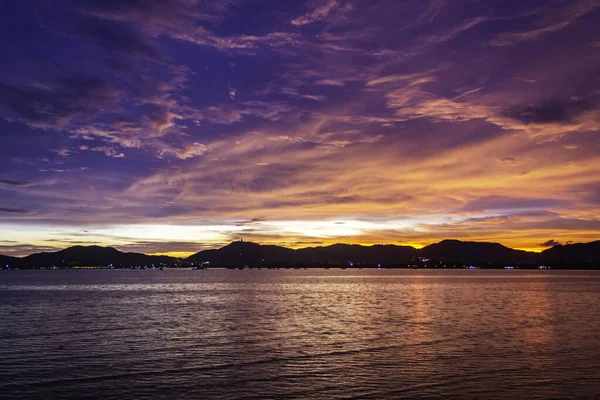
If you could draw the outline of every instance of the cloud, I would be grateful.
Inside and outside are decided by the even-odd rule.
[[[418,26],[425,23],[432,24],[436,18],[444,7],[445,3],[445,0],[429,0],[427,9],[409,26]]]
[[[562,243],[551,239],[547,241],[539,244],[540,247],[550,247],[561,246],[564,244]]]
[[[154,38],[165,35],[177,40],[193,43],[200,46],[206,46],[215,48],[221,51],[243,51],[266,47],[278,48],[298,43],[296,34],[281,32],[272,32],[262,35],[245,34],[230,36],[221,36],[213,32],[203,25],[202,23],[221,20],[228,7],[233,2],[218,2],[225,6],[219,7],[211,6],[210,2],[206,3],[195,0],[172,0],[162,1],[153,0],[142,2],[128,0],[122,3],[97,2],[95,6],[85,11],[89,15],[115,22],[127,22],[148,36]]]
[[[120,22],[110,21],[96,17],[84,17],[79,21],[80,25],[80,32],[85,35],[92,37],[101,46],[107,49],[112,53],[114,57],[122,57],[133,58],[137,57],[159,62],[164,62],[165,58],[152,41],[145,37],[138,31],[134,29],[129,25]]]
[[[56,150],[55,149],[56,154],[60,156],[61,157],[67,157],[72,154],[72,150],[67,147],[63,147]]]
[[[228,105],[216,106],[212,106],[204,108],[186,108],[182,109],[182,115],[186,118],[197,121],[195,125],[200,125],[201,122],[207,122],[213,124],[231,125],[242,121],[249,116],[253,116],[261,118],[268,121],[279,121],[285,119],[295,120],[298,118],[300,111],[297,107],[291,105],[287,102],[281,101],[270,101],[252,100],[241,103],[237,106]],[[319,97],[311,100],[324,100]],[[303,95],[297,97],[307,97]]]
[[[526,124],[571,123],[586,112],[600,109],[600,102],[587,98],[573,98],[569,99],[556,99],[540,102],[536,104],[518,104],[510,107],[504,114],[509,117],[520,121]]]
[[[148,110],[145,117],[147,121],[149,129],[149,135],[152,137],[159,137],[163,136],[165,131],[174,126],[176,119],[181,119],[181,116],[171,110],[175,106],[175,102],[171,100],[164,100],[161,102],[151,103],[147,106]]]
[[[465,122],[479,120],[492,124],[506,131],[523,131],[534,137],[559,137],[568,132],[591,132],[600,128],[600,104],[594,95],[582,96],[575,96],[565,99],[542,99],[519,104],[510,98],[515,95],[510,93],[490,95],[481,87],[464,91],[461,95],[450,98],[439,96],[435,92],[423,90],[420,85],[437,80],[431,73],[424,74],[417,73],[380,77],[367,82],[368,86],[392,86],[386,94],[388,108],[395,110],[395,115],[405,121],[425,118],[438,122]],[[504,102],[513,104],[504,106]]]
[[[328,0],[323,4],[312,11],[294,19],[291,21],[292,25],[300,26],[309,24],[320,21],[327,17],[330,13],[338,4],[337,0]]]
[[[179,159],[184,160],[196,157],[205,154],[208,150],[206,146],[198,142],[194,142],[186,145],[179,149],[175,148],[163,149],[161,150],[163,155],[170,155],[174,156]]]
[[[57,251],[61,249],[51,246],[35,245],[29,244],[21,244],[9,245],[0,245],[0,254],[10,256],[17,257],[21,257],[29,255],[34,253],[45,252]]]
[[[595,0],[573,0],[575,1],[566,2],[567,6],[561,9],[552,9],[542,14],[535,27],[519,32],[505,32],[492,39],[489,43],[494,46],[509,46],[519,44],[517,43],[538,39],[548,34],[566,29],[571,26],[580,18],[595,11],[600,7],[600,3]]]
[[[239,226],[244,226],[262,222],[266,221],[267,220],[263,217],[256,217],[250,219],[236,222],[236,225]]]
[[[322,79],[314,82],[315,85],[330,86],[335,86],[340,87],[345,86],[345,82],[340,80],[330,79]]]
[[[491,20],[490,18],[484,17],[478,17],[464,21],[460,24],[453,27],[450,30],[438,35],[433,35],[428,37],[425,41],[426,45],[438,45],[442,43],[447,42],[452,40],[459,35],[483,23]]]
[[[374,78],[370,79],[366,82],[366,86],[375,86],[393,83],[403,82],[407,82],[410,86],[419,85],[423,83],[430,82],[434,81],[435,79],[432,74],[433,71],[428,71],[424,72],[420,72],[405,74],[391,75]]]
[[[33,87],[26,84],[11,84],[4,82],[0,82],[0,114],[6,119],[20,121],[34,128],[57,129],[64,127],[77,117],[86,119],[98,114],[107,108],[115,106],[119,102],[120,93],[113,85],[106,81],[98,78],[86,76],[72,76],[50,80],[45,87]]]
[[[21,180],[1,179],[0,180],[0,185],[4,185],[18,187],[25,187],[31,185],[32,183],[31,181]]]
[[[462,209],[463,211],[494,210],[508,210],[512,209],[519,210],[533,209],[542,210],[546,208],[551,208],[559,206],[563,203],[559,200],[544,198],[533,198],[513,197],[501,196],[498,195],[494,196],[485,196],[468,202]]]
[[[126,244],[116,244],[112,246],[121,251],[128,252],[132,252],[148,254],[175,254],[175,256],[184,256],[207,249],[206,245],[202,243],[190,241],[189,242],[181,241],[160,241],[136,241]]]
[[[29,212],[30,211],[25,209],[19,208],[14,208],[0,207],[0,212],[6,213],[17,214],[24,214]]]
[[[67,16],[75,23],[63,25],[49,23],[45,25],[49,43],[59,43],[65,36],[77,41],[81,45],[71,51],[82,61],[63,64],[54,61],[50,56],[36,55],[28,65],[29,70],[38,70],[36,79],[17,73],[10,74],[11,78],[0,82],[0,115],[9,121],[19,121],[31,127],[71,134],[72,138],[89,140],[100,139],[125,148],[156,148],[160,140],[173,131],[177,120],[182,119],[177,111],[185,101],[180,92],[186,87],[188,75],[193,73],[188,67],[174,64],[165,56],[154,35],[144,27],[154,24],[164,27],[182,27],[183,21],[188,21],[187,26],[193,27],[194,18],[202,16],[189,9],[198,6],[196,1],[150,2],[127,1],[116,3],[91,1],[77,8],[67,9]],[[188,8],[180,13],[167,7],[176,5]],[[108,150],[105,154],[118,158],[123,152]],[[73,149],[64,145],[61,156],[68,156]],[[135,18],[145,18],[141,22]],[[178,16],[172,19],[173,12]]]
[[[207,8],[199,9],[200,1],[196,0],[149,0],[145,1],[127,0],[116,2],[99,1],[92,2],[90,7],[84,10],[85,14],[113,21],[132,23],[140,29],[151,35],[175,31],[192,31],[195,27],[195,21],[209,21],[218,19],[221,12],[226,11],[226,6],[220,10]],[[228,1],[218,2],[224,6]]]
[[[94,147],[89,149],[90,151],[101,152],[108,157],[117,158],[123,158],[125,155],[122,153],[111,147],[105,146],[102,146],[98,147]]]

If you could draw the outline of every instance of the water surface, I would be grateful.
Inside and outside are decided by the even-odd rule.
[[[52,271],[2,271],[0,275],[0,398],[80,399],[91,398],[119,399],[128,398],[301,399],[494,398],[590,398],[600,395],[600,272],[591,271],[335,270],[60,270]]]

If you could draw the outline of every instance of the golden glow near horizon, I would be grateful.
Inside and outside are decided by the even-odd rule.
[[[246,224],[192,226],[188,225],[120,225],[96,227],[87,227],[83,230],[78,227],[38,227],[32,235],[30,228],[19,225],[12,225],[8,227],[15,242],[28,242],[32,248],[24,246],[20,252],[15,252],[11,255],[22,256],[37,251],[53,251],[75,245],[89,245],[112,246],[124,251],[142,252],[147,254],[185,257],[204,249],[220,247],[238,239],[293,248],[324,246],[340,243],[365,245],[390,244],[420,248],[444,239],[443,235],[432,236],[437,231],[429,231],[427,225],[421,220],[406,221],[371,221],[349,220],[314,221],[293,221],[253,222],[250,230]],[[540,247],[534,236],[532,246],[520,246],[519,241],[509,237],[498,236],[464,235],[459,239],[481,241],[498,241],[509,247],[522,250],[538,252],[550,246]],[[410,240],[411,237],[420,237],[422,240]],[[397,240],[385,240],[395,236]]]

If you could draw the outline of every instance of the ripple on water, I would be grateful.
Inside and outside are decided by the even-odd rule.
[[[207,398],[225,399],[300,398],[388,399],[405,398],[551,398],[590,397],[600,393],[600,272],[552,272],[540,274],[516,271],[342,271],[280,270],[238,271],[234,270],[184,271],[154,271],[13,271],[0,275],[0,392],[3,398]]]

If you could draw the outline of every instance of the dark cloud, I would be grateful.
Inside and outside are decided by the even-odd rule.
[[[0,81],[0,113],[6,118],[10,120],[14,119],[19,120],[33,127],[46,128],[60,128],[66,125],[75,117],[81,117],[88,118],[103,111],[106,107],[113,106],[119,101],[119,92],[113,85],[106,81],[98,78],[87,76],[70,76],[48,81],[41,87],[35,87],[22,85],[15,85]]]
[[[0,207],[0,212],[15,214],[25,214],[29,212],[29,210],[22,209],[18,208],[12,208]]]
[[[590,219],[568,218],[558,218],[531,224],[530,225],[531,229],[557,230],[576,231],[581,231],[600,232],[600,219]]]
[[[235,164],[231,167],[217,168],[213,170],[207,170],[200,179],[196,179],[194,183],[198,190],[206,189],[215,190],[222,190],[231,192],[260,193],[268,192],[283,188],[294,183],[299,179],[298,174],[309,167],[302,165],[286,165],[278,163],[278,164],[265,165],[259,166],[251,164]]]
[[[27,186],[31,184],[31,182],[30,181],[16,180],[4,179],[0,179],[0,184],[2,184],[10,186]]]
[[[576,98],[566,100],[558,99],[540,102],[535,104],[522,104],[516,105],[508,109],[503,115],[520,121],[524,123],[534,123],[538,124],[551,123],[569,123],[586,111],[597,109],[600,104],[596,101],[587,98],[583,99]]]
[[[262,217],[255,217],[257,218],[253,218],[246,220],[236,222],[236,226],[243,226],[251,224],[253,224],[266,221],[266,218]]]
[[[539,244],[540,247],[549,247],[560,246],[564,244],[562,243],[551,239],[547,241]]]
[[[60,248],[49,246],[42,246],[27,244],[17,244],[15,245],[0,245],[0,254],[5,255],[11,256],[18,257],[26,256],[34,253],[45,252],[51,252],[60,250]]]
[[[537,209],[542,210],[560,205],[563,201],[546,198],[525,198],[502,196],[486,196],[470,201],[463,207],[462,206],[461,211],[501,210],[512,209],[518,210],[529,209]]]
[[[95,39],[99,45],[111,52],[113,57],[140,57],[155,61],[165,61],[162,54],[152,41],[142,35],[130,26],[123,23],[113,21],[109,21],[94,17],[86,17],[81,19],[80,24],[80,32]]]
[[[334,197],[326,199],[325,202],[329,204],[344,204],[357,203],[361,199],[357,196],[340,196],[338,197]]]
[[[195,0],[92,0],[84,10],[85,13],[111,20],[126,21],[138,25],[142,25],[148,29],[154,29],[154,31],[164,31],[170,29],[182,30],[187,29],[191,31],[194,27],[194,21],[199,19],[204,20],[215,20],[218,12],[225,11],[209,7],[199,7],[201,1]],[[227,3],[227,0],[213,3]],[[207,2],[208,6],[214,2]]]

